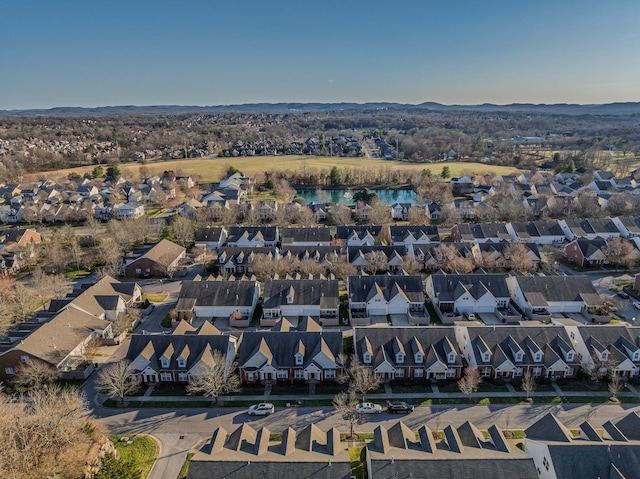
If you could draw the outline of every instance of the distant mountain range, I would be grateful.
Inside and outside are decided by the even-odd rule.
[[[240,113],[272,113],[323,112],[346,110],[414,109],[424,109],[442,111],[460,110],[486,112],[524,112],[550,114],[579,115],[633,115],[640,114],[640,102],[626,102],[582,105],[576,104],[539,104],[517,103],[505,105],[488,104],[474,105],[445,105],[433,102],[426,102],[418,105],[381,102],[374,103],[263,103],[211,106],[191,106],[169,105],[145,106],[110,106],[89,108],[77,107],[60,107],[44,109],[0,110],[0,116],[29,116],[84,117],[132,115],[163,115],[225,113],[235,112]]]

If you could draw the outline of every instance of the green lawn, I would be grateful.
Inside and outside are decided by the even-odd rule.
[[[161,293],[151,293],[143,294],[142,296],[142,300],[148,300],[149,302],[156,303],[161,303],[167,298],[169,294],[165,292]]]
[[[111,439],[115,446],[120,461],[133,463],[140,472],[140,479],[146,479],[158,456],[159,452],[159,447],[157,442],[149,436],[143,435],[138,435],[134,436],[129,436],[129,440],[133,443],[129,444],[125,441],[121,441],[119,437],[112,437]]]
[[[68,279],[73,280],[83,279],[90,275],[91,271],[84,269],[80,269],[82,270],[78,270],[70,271],[63,274],[68,278]]]
[[[608,381],[601,381],[596,384],[585,383],[572,381],[573,382],[567,382],[563,384],[557,384],[563,391],[571,392],[575,391],[579,392],[602,391],[608,391]]]
[[[357,479],[367,479],[367,474],[364,447],[349,447],[349,453],[351,464],[351,475]]]
[[[195,453],[192,452],[188,453],[188,454],[186,459],[177,478],[178,479],[186,479],[188,474],[189,469],[190,461],[195,454]]]

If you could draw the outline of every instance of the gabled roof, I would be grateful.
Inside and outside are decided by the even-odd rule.
[[[308,242],[327,243],[331,240],[330,227],[301,227],[299,228],[282,228],[281,233],[282,243]]]
[[[249,239],[255,238],[257,235],[266,242],[271,242],[275,243],[277,240],[278,232],[277,227],[267,226],[233,226],[228,228],[228,243],[236,243],[243,235]]]
[[[378,236],[381,230],[382,226],[367,225],[365,226],[337,226],[336,231],[336,238],[345,241],[350,237],[353,232],[356,232],[361,239],[368,231],[373,237]]]
[[[256,281],[183,281],[179,296],[179,300],[187,298],[196,300],[196,306],[235,306],[252,306],[257,284]]]
[[[595,305],[603,303],[591,281],[587,276],[579,275],[573,275],[571,276],[515,276],[518,285],[527,300],[533,301],[537,298],[543,298],[547,302],[584,302],[588,305]]]
[[[570,442],[573,438],[572,434],[552,413],[548,413],[524,431],[526,436],[526,437],[539,440],[561,442]]]
[[[141,257],[134,260],[128,264],[132,264],[142,258],[148,259],[162,266],[167,267],[171,265],[178,257],[185,253],[185,248],[165,239],[163,239],[150,249]]]
[[[439,302],[452,302],[456,300],[464,293],[469,293],[477,300],[488,291],[495,297],[500,298],[510,297],[510,293],[507,284],[505,274],[445,274],[439,272],[431,276],[434,293]]]
[[[211,242],[219,242],[222,236],[224,229],[221,227],[208,227],[206,228],[199,228],[195,233],[195,241],[198,242],[202,241]]]
[[[264,285],[263,304],[263,308],[277,308],[288,304],[287,297],[292,295],[293,305],[312,305],[328,309],[335,309],[339,306],[338,284],[338,280],[310,280],[306,279],[302,280],[272,280],[266,280]]]
[[[379,294],[388,302],[399,294],[410,302],[423,302],[424,298],[422,278],[420,276],[398,275],[371,275],[369,276],[359,275],[349,277],[348,288],[350,302],[367,302],[372,296],[372,294]]]

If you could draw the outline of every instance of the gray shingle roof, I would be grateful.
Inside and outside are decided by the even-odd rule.
[[[339,306],[338,284],[338,280],[288,280],[267,280],[264,285],[264,295],[263,308],[276,308],[287,304],[287,297],[292,292],[292,305],[310,305],[317,306],[328,309],[335,309]]]
[[[598,304],[603,301],[598,301],[599,296],[591,281],[587,276],[579,275],[572,276],[515,276],[516,280],[525,297],[528,298],[532,294],[541,295],[548,302],[580,302],[584,301],[588,304]]]
[[[373,275],[367,276],[359,275],[349,277],[348,286],[349,298],[350,302],[366,302],[371,294],[372,290],[379,289],[387,301],[399,294],[403,294],[411,302],[424,302],[424,289],[421,276],[395,275]]]
[[[250,239],[259,234],[261,235],[265,242],[276,242],[278,234],[277,227],[265,226],[234,226],[228,228],[228,243],[235,243],[246,233]]]
[[[318,227],[316,228],[310,227],[304,228],[283,228],[281,231],[282,243],[309,242],[321,242],[325,243],[331,240],[330,228],[324,227]]]
[[[257,283],[254,281],[183,281],[179,295],[179,299],[187,298],[196,300],[196,306],[248,306],[252,305],[255,288]]]

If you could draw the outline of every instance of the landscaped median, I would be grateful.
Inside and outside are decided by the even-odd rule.
[[[110,455],[106,456],[100,469],[93,479],[107,479],[124,477],[134,479],[146,479],[158,458],[160,449],[159,444],[153,437],[146,435],[133,435],[131,436],[115,436],[110,438],[117,453],[117,457]]]

